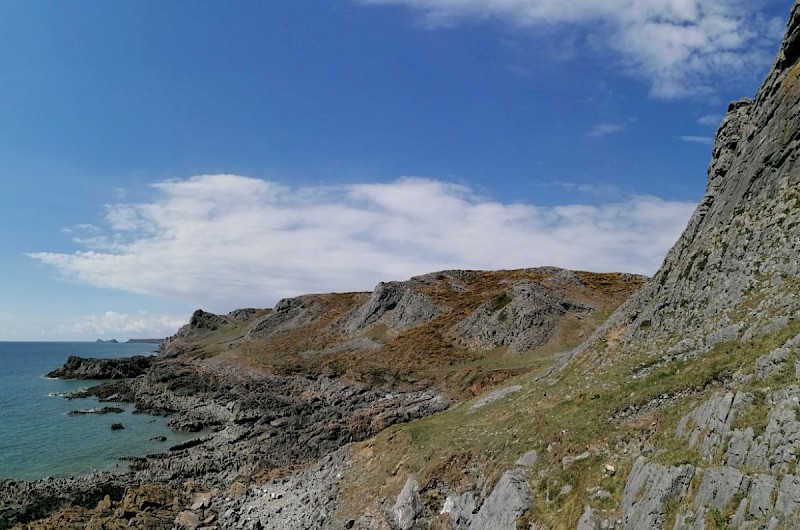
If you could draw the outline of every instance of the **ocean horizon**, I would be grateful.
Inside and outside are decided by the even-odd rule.
[[[95,399],[66,399],[65,394],[101,383],[96,381],[49,379],[44,374],[62,366],[70,355],[99,358],[114,358],[154,354],[158,345],[146,343],[63,342],[0,342],[0,479],[33,480],[49,477],[63,477],[84,475],[97,471],[126,471],[127,465],[123,457],[138,457],[167,450],[172,445],[198,435],[175,431],[167,426],[168,418],[133,413],[133,404],[101,403]],[[120,413],[67,415],[68,411],[96,409],[108,405],[118,406],[124,410]],[[121,423],[125,429],[112,430],[113,423]]]

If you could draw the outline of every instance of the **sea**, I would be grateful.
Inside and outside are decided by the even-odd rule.
[[[125,471],[127,467],[125,457],[135,457],[168,450],[170,446],[197,436],[197,434],[174,431],[167,426],[168,418],[133,413],[134,408],[131,404],[101,403],[94,399],[65,399],[65,394],[94,385],[100,382],[48,379],[45,374],[63,365],[70,355],[99,358],[111,358],[153,354],[156,346],[152,344],[132,343],[48,342],[0,342],[0,479],[33,480],[48,477],[63,477],[83,475],[98,471]],[[68,411],[97,409],[104,406],[120,406],[125,410],[121,413],[68,415]],[[112,423],[121,423],[124,429],[112,430]],[[158,441],[165,436],[167,441]]]

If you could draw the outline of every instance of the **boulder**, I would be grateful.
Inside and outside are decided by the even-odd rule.
[[[417,491],[419,484],[413,477],[409,477],[397,498],[393,507],[386,512],[386,521],[392,530],[411,530],[418,527],[419,519],[422,513],[422,509],[419,497]]]
[[[525,470],[518,468],[505,472],[470,523],[469,530],[515,530],[518,519],[527,512],[530,507],[530,493]]]

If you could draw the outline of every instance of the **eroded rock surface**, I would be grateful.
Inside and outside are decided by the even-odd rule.
[[[105,359],[84,358],[72,355],[68,357],[67,361],[63,367],[50,372],[45,376],[51,378],[92,380],[109,379],[119,379],[132,378],[144,374],[150,368],[155,356],[135,356],[127,358]]]

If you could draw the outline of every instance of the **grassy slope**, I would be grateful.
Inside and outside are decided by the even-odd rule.
[[[793,322],[783,330],[745,342],[717,344],[709,353],[692,360],[674,361],[660,366],[658,355],[615,353],[616,363],[599,366],[589,354],[575,360],[554,378],[536,380],[537,368],[509,380],[508,384],[520,384],[523,389],[473,412],[468,402],[436,415],[403,425],[394,426],[358,446],[356,452],[357,472],[360,480],[347,486],[342,513],[381,512],[381,499],[394,499],[409,475],[414,475],[422,486],[422,499],[428,515],[438,521],[439,528],[448,528],[446,515],[438,515],[447,494],[473,490],[484,496],[503,472],[513,467],[515,460],[531,449],[539,450],[539,460],[528,476],[533,495],[532,510],[525,516],[546,528],[575,528],[586,504],[601,510],[605,517],[620,518],[618,510],[625,479],[635,457],[646,448],[654,452],[655,460],[665,464],[700,463],[700,456],[675,437],[675,429],[682,416],[730,382],[734,373],[753,373],[755,360],[800,332],[800,323]],[[783,374],[741,388],[759,395],[765,387],[779,388],[792,382]],[[765,421],[765,410],[756,403],[740,420],[757,426]],[[588,450],[591,456],[564,469],[561,458],[580,454]],[[598,489],[610,493],[609,499],[590,498]],[[558,495],[564,484],[573,488],[567,496]],[[604,466],[611,463],[617,471],[612,475],[604,472]]]

